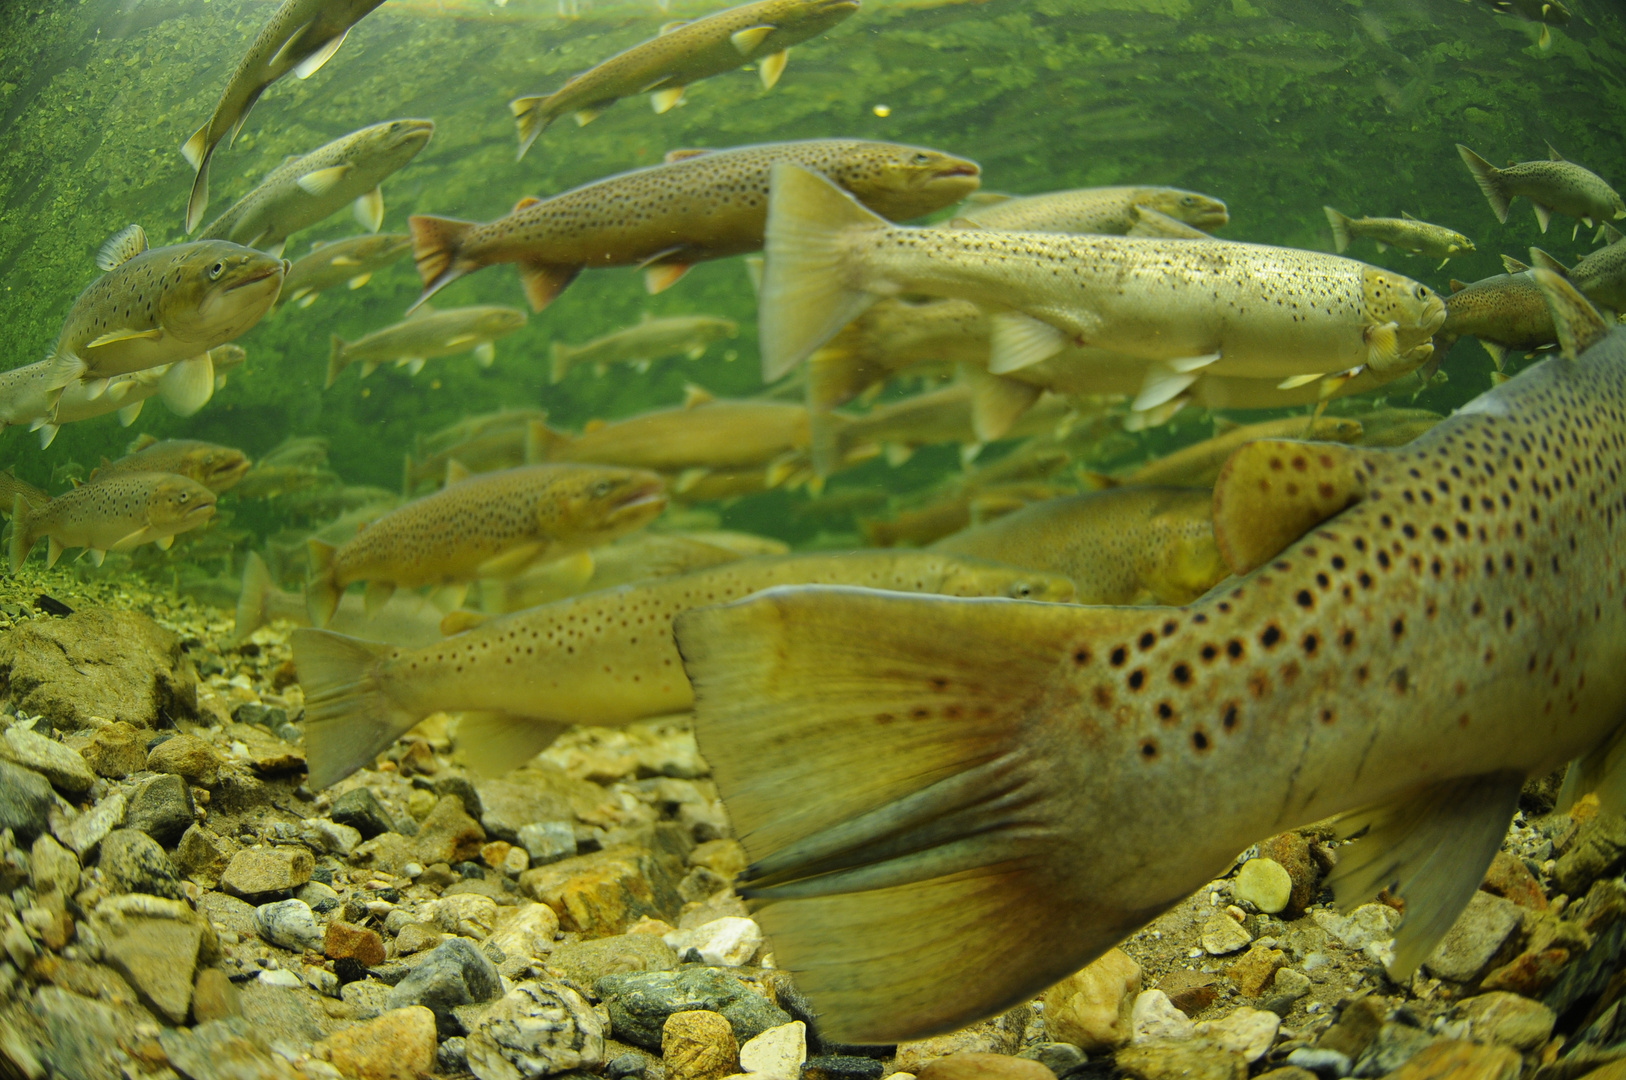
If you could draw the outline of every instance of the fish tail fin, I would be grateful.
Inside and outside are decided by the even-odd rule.
[[[53,390],[61,389],[82,377],[87,369],[85,361],[70,353],[55,353],[47,358],[49,362],[47,388]]]
[[[309,772],[307,783],[313,791],[323,789],[366,765],[425,715],[401,704],[385,692],[376,669],[397,650],[394,646],[363,641],[329,631],[303,628],[294,631],[291,638],[296,669],[307,694],[304,733]]]
[[[410,310],[415,310],[442,288],[474,268],[459,259],[464,238],[475,223],[454,219],[414,214],[409,219],[414,259],[425,290]]]
[[[549,98],[542,96],[523,96],[510,102],[510,110],[516,122],[519,142],[516,160],[522,159],[539,136],[551,123],[554,118],[545,107]]]
[[[336,382],[350,362],[346,354],[349,343],[337,334],[331,334],[330,353],[324,389],[331,388]]]
[[[555,341],[550,344],[550,384],[558,384],[566,377],[570,364],[570,350],[564,343]]]
[[[782,161],[773,166],[766,233],[764,278],[759,303],[759,320],[764,382],[773,382],[785,375],[875,301],[876,297],[851,283],[847,257],[849,231],[856,228],[886,228],[890,225],[822,175]]]
[[[1113,946],[1136,925],[1186,895],[1162,896],[1171,884],[1198,886],[1211,865],[1153,875],[1164,880],[1149,890],[1133,885],[1119,848],[1105,840],[1079,840],[1068,819],[1114,800],[1150,794],[1142,769],[1146,732],[1087,723],[1091,752],[1061,756],[1054,748],[1065,735],[1043,719],[1045,695],[1058,670],[1106,668],[1108,650],[1144,626],[1123,610],[895,594],[847,587],[779,587],[732,604],[690,611],[675,620],[677,642],[696,694],[696,733],[750,860],[739,889],[819,1015],[821,1035],[844,1043],[884,1044],[949,1031],[1028,999]],[[979,956],[978,943],[997,931],[1006,961],[991,967]]]
[[[1501,223],[1506,223],[1510,206],[1510,197],[1505,193],[1501,171],[1460,142],[1456,148]]]
[[[885,367],[866,356],[857,348],[838,343],[848,335],[845,331],[828,345],[817,350],[808,358],[806,399],[809,409],[828,410],[850,401],[886,378],[889,373]]]
[[[216,387],[212,360],[207,351],[199,356],[173,363],[158,380],[159,394],[165,405],[176,415],[184,417],[194,415],[210,400]]]
[[[334,570],[334,559],[338,548],[321,540],[313,538],[307,541],[311,571],[306,586],[307,613],[313,625],[320,627],[325,626],[337,609],[342,592]]]
[[[1351,238],[1349,230],[1350,218],[1329,206],[1324,206],[1324,210],[1332,230],[1336,252],[1341,254],[1350,246]]]
[[[12,528],[9,553],[12,574],[16,574],[31,552],[37,540],[32,528],[33,510],[27,499],[21,492],[13,496],[12,515]]]
[[[265,609],[267,597],[274,586],[267,565],[257,552],[250,551],[246,557],[241,587],[235,610],[235,624],[231,640],[234,644],[244,642],[253,631],[264,625],[266,621]]]
[[[817,476],[826,477],[839,470],[849,450],[848,429],[850,421],[843,415],[829,410],[809,409],[810,447],[810,459]]]

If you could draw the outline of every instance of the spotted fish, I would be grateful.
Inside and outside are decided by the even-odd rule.
[[[855,588],[781,588],[677,617],[674,630],[696,697],[696,733],[751,863],[738,885],[834,1041],[887,1044],[952,1029],[1006,1009],[1075,971],[1216,875],[1256,839],[1335,815],[1366,836],[1344,850],[1329,884],[1346,907],[1388,888],[1406,902],[1389,971],[1402,980],[1428,955],[1471,898],[1510,824],[1524,780],[1581,757],[1579,790],[1595,787],[1611,809],[1626,802],[1619,762],[1626,675],[1618,659],[1626,623],[1626,330],[1614,330],[1558,275],[1536,271],[1554,306],[1565,350],[1473,401],[1406,447],[1389,450],[1281,440],[1250,442],[1231,457],[1215,491],[1215,536],[1237,578],[1185,608],[1105,608],[905,596]],[[999,935],[1001,963],[986,963],[988,934]]]
[[[80,485],[37,508],[21,494],[14,501],[10,552],[12,572],[16,573],[40,539],[48,538],[47,566],[54,566],[65,547],[84,547],[93,564],[100,566],[107,551],[125,551],[148,542],[166,550],[176,535],[205,525],[215,512],[216,495],[191,478],[170,473],[128,473]]]
[[[972,197],[970,207],[956,220],[971,228],[1032,232],[1056,232],[1127,235],[1143,224],[1142,209],[1205,232],[1228,224],[1226,203],[1201,193],[1166,187],[1117,186],[1076,189],[1029,196],[1008,197],[992,193]]]
[[[1531,201],[1541,232],[1546,233],[1553,212],[1571,216],[1590,226],[1595,222],[1626,218],[1626,201],[1599,175],[1566,159],[1549,144],[1549,159],[1514,163],[1501,170],[1464,145],[1456,144],[1459,153],[1500,222],[1506,223],[1512,198],[1526,196]]]
[[[106,460],[89,475],[91,481],[122,474],[140,472],[172,473],[186,476],[200,483],[216,494],[222,493],[234,486],[251,467],[251,463],[241,450],[198,440],[159,440],[144,435],[137,440],[131,452],[124,457],[112,462]]]

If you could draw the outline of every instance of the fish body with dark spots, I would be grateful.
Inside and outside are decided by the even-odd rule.
[[[1120,186],[1087,188],[1016,197],[974,196],[970,205],[963,209],[956,221],[972,228],[1027,232],[1056,232],[1113,235],[1128,235],[1142,223],[1141,207],[1206,232],[1227,225],[1229,218],[1225,203],[1208,195],[1175,188],[1150,186]]]
[[[1463,144],[1456,144],[1459,153],[1500,222],[1506,222],[1512,199],[1523,196],[1532,202],[1541,232],[1546,233],[1553,212],[1566,215],[1588,224],[1626,218],[1626,203],[1607,181],[1592,171],[1566,160],[1549,145],[1550,159],[1520,162],[1497,168]]]
[[[1618,231],[1606,225],[1603,231],[1612,237],[1612,242],[1580,259],[1573,267],[1565,267],[1551,256],[1539,249],[1532,249],[1531,256],[1536,265],[1562,274],[1593,303],[1617,313],[1626,312],[1626,242]]]
[[[33,430],[56,424],[66,388],[78,386],[85,369],[85,363],[77,357],[54,355],[42,361],[0,372],[0,428],[28,424]]]
[[[283,286],[280,304],[294,303],[301,307],[309,307],[321,292],[345,283],[352,291],[366,284],[376,272],[394,263],[412,251],[408,234],[379,233],[352,237],[330,242],[317,242],[307,254],[292,262]]]
[[[481,367],[489,367],[495,358],[494,342],[525,327],[528,315],[520,309],[494,305],[486,305],[442,310],[420,309],[404,320],[368,334],[351,343],[333,334],[326,386],[331,387],[350,364],[360,364],[363,378],[385,362],[417,375],[426,360],[473,352]]]
[[[1380,252],[1389,247],[1444,260],[1476,250],[1472,241],[1457,231],[1417,219],[1409,214],[1399,218],[1352,218],[1327,205],[1324,210],[1331,226],[1337,252],[1342,254],[1354,240],[1367,239],[1374,241]]]
[[[1551,312],[1529,270],[1521,263],[1510,261],[1511,273],[1490,277],[1467,284],[1453,281],[1451,293],[1445,298],[1447,317],[1436,332],[1436,354],[1443,359],[1458,339],[1465,336],[1477,338],[1501,370],[1509,351],[1528,352],[1556,344],[1557,336]]]
[[[64,548],[84,547],[98,566],[107,551],[124,551],[149,542],[167,549],[176,535],[206,524],[215,512],[216,495],[193,479],[175,474],[147,472],[123,474],[87,483],[55,497],[37,510],[20,497],[14,505],[10,563],[14,574],[41,538],[49,538],[48,566],[54,566]]]
[[[697,361],[710,343],[737,336],[739,326],[734,320],[706,315],[679,315],[649,318],[577,346],[555,341],[551,347],[550,383],[559,383],[574,368],[589,364],[601,376],[610,364],[631,364],[642,374],[654,361],[680,355]]]
[[[990,330],[986,313],[974,303],[962,300],[913,300],[886,297],[866,310],[808,358],[808,408],[827,411],[854,399],[867,390],[900,373],[925,366],[950,366],[961,362],[987,366]]]
[[[251,467],[249,459],[238,449],[198,440],[153,440],[117,461],[105,462],[90,474],[89,481],[130,473],[173,473],[191,478],[218,495],[233,487]]]

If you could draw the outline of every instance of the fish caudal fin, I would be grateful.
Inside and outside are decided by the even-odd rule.
[[[246,640],[252,632],[266,623],[266,599],[274,587],[268,567],[259,554],[252,551],[246,556],[241,587],[235,610],[235,625],[230,641],[235,645]]]
[[[17,573],[37,542],[37,538],[32,529],[32,520],[33,510],[24,494],[20,493],[14,494],[11,512],[12,528],[9,551],[11,570],[13,574]]]
[[[473,222],[423,215],[411,215],[409,221],[414,260],[425,290],[410,310],[415,310],[442,288],[475,267],[460,264],[459,255],[465,235],[475,226]]]
[[[215,378],[211,356],[207,352],[197,357],[172,363],[158,381],[158,392],[165,405],[176,415],[184,417],[194,415],[211,399],[215,388]]]
[[[1500,222],[1505,224],[1508,216],[1511,198],[1504,191],[1502,172],[1464,145],[1459,143],[1457,147],[1460,155]]]
[[[1332,230],[1336,252],[1341,254],[1350,246],[1351,238],[1349,230],[1350,218],[1329,206],[1324,206],[1324,210]]]
[[[324,389],[331,388],[350,362],[346,354],[349,343],[336,334],[332,334],[331,338],[329,359]]]
[[[510,102],[509,108],[516,122],[518,134],[519,144],[516,160],[522,159],[538,137],[551,123],[554,117],[547,112],[545,105],[547,98],[542,96],[523,96]]]
[[[334,545],[312,538],[307,541],[311,571],[306,585],[307,613],[313,625],[319,627],[325,626],[337,609],[343,591],[337,582],[333,564],[337,549]]]
[[[545,309],[574,279],[580,272],[580,267],[523,261],[518,264],[522,285],[533,311],[539,312]]]
[[[1069,800],[1117,797],[1113,762],[1138,756],[1135,744],[1101,748],[1101,761],[1062,751],[1043,714],[1046,683],[1082,649],[1105,653],[1108,635],[1130,633],[1121,610],[905,595],[865,589],[814,586],[774,588],[739,602],[687,612],[676,619],[676,638],[697,697],[696,733],[751,862],[739,887],[820,1017],[821,1035],[845,1043],[886,1044],[948,1031],[1010,1007],[1078,969],[1179,897],[1141,904],[1102,882],[1125,879],[1115,848],[1068,828]],[[978,944],[989,933],[999,934],[1004,961],[988,966]],[[1192,867],[1193,888],[1212,867]]]
[[[550,349],[550,384],[558,384],[567,376],[570,365],[570,350],[563,342],[551,342]]]
[[[759,302],[759,324],[764,380],[771,383],[788,373],[878,298],[851,285],[845,257],[852,229],[885,229],[891,226],[823,176],[786,162],[773,165],[766,232],[764,277]]]
[[[363,768],[426,715],[398,703],[383,690],[376,668],[397,650],[392,646],[368,642],[323,630],[303,628],[293,631],[291,642],[300,682],[307,692],[304,734],[309,773],[306,784],[318,791]]]

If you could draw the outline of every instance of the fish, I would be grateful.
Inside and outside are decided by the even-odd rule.
[[[1500,14],[1519,17],[1542,24],[1538,39],[1538,46],[1543,50],[1550,50],[1552,43],[1550,25],[1567,26],[1572,14],[1561,0],[1482,0]]]
[[[373,519],[399,506],[403,500],[400,495],[387,489],[369,485],[333,485],[307,488],[284,495],[278,506],[288,516],[320,520],[366,510]]]
[[[428,598],[412,593],[397,593],[369,616],[362,596],[344,594],[328,623],[332,630],[365,640],[416,648],[442,639],[439,627],[444,614]],[[241,587],[235,603],[235,624],[229,641],[236,645],[248,640],[255,630],[278,620],[297,626],[310,626],[305,592],[283,590],[274,583],[267,564],[258,553],[250,551],[245,558]]]
[[[671,22],[660,28],[659,35],[622,52],[571,78],[553,94],[521,96],[510,103],[510,110],[517,123],[520,159],[543,131],[562,115],[573,113],[579,126],[584,126],[619,99],[650,92],[653,110],[660,115],[681,104],[687,85],[755,62],[764,88],[772,89],[785,69],[788,48],[822,34],[858,11],[860,0],[757,0],[693,20]]]
[[[660,479],[646,471],[599,466],[544,464],[473,476],[406,504],[365,526],[347,544],[335,545],[313,538],[309,543],[312,571],[306,587],[312,624],[326,625],[348,584],[366,580],[368,606],[375,611],[399,587],[462,586],[480,576],[511,576],[537,560],[550,559],[601,543],[644,526],[664,509],[666,500]]]
[[[1401,218],[1350,218],[1330,206],[1323,207],[1332,230],[1336,252],[1342,254],[1356,239],[1372,239],[1381,253],[1391,246],[1401,250],[1441,259],[1441,268],[1454,256],[1476,250],[1472,241],[1459,232],[1420,220],[1403,210]]]
[[[335,473],[321,466],[297,464],[277,464],[261,459],[243,477],[236,490],[238,497],[248,499],[274,499],[296,492],[317,488],[341,486],[343,480]]]
[[[415,441],[415,451],[421,455],[442,452],[491,432],[503,429],[524,429],[532,422],[545,423],[548,418],[547,410],[532,408],[505,408],[495,412],[466,417],[448,426],[418,437]]]
[[[193,479],[171,473],[126,473],[85,484],[61,494],[36,510],[23,495],[14,499],[10,548],[11,569],[15,575],[41,538],[48,538],[47,568],[55,565],[64,548],[84,547],[92,563],[100,567],[107,551],[124,551],[149,542],[167,550],[176,535],[205,525],[215,513],[216,495]]]
[[[27,425],[32,430],[50,430],[42,439],[42,448],[49,445],[56,429],[60,400],[66,387],[78,385],[86,369],[84,361],[73,355],[54,354],[41,361],[0,372],[0,428]]]
[[[1143,223],[1142,208],[1205,232],[1225,226],[1229,220],[1225,202],[1200,193],[1167,187],[1143,186],[1122,186],[1074,189],[1030,196],[975,195],[954,223],[968,228],[1026,232],[1053,232],[1126,236]]]
[[[1031,503],[1063,497],[1074,492],[1074,487],[1041,481],[1009,481],[976,485],[963,484],[920,505],[898,511],[890,520],[860,520],[859,526],[867,542],[875,547],[926,546],[971,527],[989,522]]]
[[[1021,596],[1062,602],[1072,595],[1072,583],[1060,576],[934,553],[860,551],[767,556],[745,559],[655,582],[590,593],[483,621],[421,651],[375,645],[314,629],[296,630],[290,639],[306,702],[305,741],[311,790],[323,789],[366,764],[431,711],[462,710],[463,754],[481,772],[500,772],[525,762],[571,723],[614,725],[685,711],[693,701],[669,627],[675,613],[787,582],[865,583],[896,590],[972,596]]]
[[[1137,205],[1132,209],[1136,220],[1125,235],[1145,237],[1198,239],[1206,239],[1209,234],[1204,230],[1188,224],[1176,218],[1144,206]]]
[[[480,473],[542,462],[547,459],[550,447],[567,442],[569,437],[551,429],[542,421],[532,419],[518,426],[494,427],[420,458],[406,454],[403,470],[403,491],[410,494],[427,481],[442,483],[450,472]]]
[[[302,308],[309,307],[323,291],[345,283],[352,292],[366,285],[375,273],[412,251],[409,234],[379,233],[350,237],[335,241],[316,241],[306,255],[292,262],[282,288],[283,303],[295,303]]]
[[[1560,326],[1564,350],[1471,402],[1409,446],[1390,450],[1265,439],[1238,448],[1215,489],[1214,533],[1235,577],[1186,607],[1120,608],[913,596],[856,588],[784,587],[678,615],[673,630],[695,698],[695,734],[750,864],[736,885],[832,1042],[884,1045],[941,1033],[1004,1011],[1080,968],[1221,873],[1254,841],[1333,816],[1345,845],[1327,883],[1344,909],[1387,890],[1405,904],[1387,974],[1403,985],[1472,899],[1515,814],[1523,783],[1577,758],[1575,791],[1621,806],[1620,745],[1626,678],[1617,660],[1626,620],[1617,595],[1626,468],[1615,419],[1626,406],[1626,339],[1556,274],[1536,270]],[[987,964],[987,934],[998,932],[1002,960]]]
[[[989,373],[1004,375],[1050,358],[1072,343],[1155,361],[1131,407],[1141,413],[1171,402],[1204,375],[1275,378],[1293,386],[1368,368],[1384,377],[1410,370],[1432,355],[1431,335],[1446,316],[1443,301],[1426,286],[1391,272],[1323,253],[1217,240],[1179,240],[895,226],[874,215],[819,175],[782,161],[775,166],[758,325],[765,381],[780,379],[882,294],[916,293],[969,300],[994,309]]]
[[[319,467],[328,464],[329,440],[320,436],[290,436],[259,458],[260,467],[289,467],[294,466]]]
[[[1538,247],[1531,249],[1532,265],[1558,273],[1570,280],[1578,290],[1597,306],[1618,313],[1626,311],[1626,241],[1622,241],[1620,233],[1607,225],[1603,227],[1614,235],[1611,243],[1583,257],[1572,267],[1567,267]]]
[[[104,458],[100,467],[90,473],[89,482],[130,473],[171,473],[190,477],[217,495],[233,488],[253,465],[241,450],[204,441],[180,439],[160,440],[145,434],[134,442],[128,455],[110,463]]]
[[[1451,292],[1446,298],[1447,317],[1435,334],[1436,356],[1444,358],[1458,339],[1464,336],[1476,337],[1492,358],[1498,371],[1503,370],[1509,351],[1531,352],[1557,343],[1556,330],[1550,310],[1527,265],[1504,255],[1507,274],[1493,276],[1468,284],[1452,279]]]
[[[990,346],[990,329],[986,312],[967,300],[916,300],[892,296],[878,300],[807,358],[807,403],[810,410],[827,411],[853,400],[897,374],[931,365],[950,369],[962,362],[986,367]]]
[[[1363,446],[1393,447],[1407,444],[1445,418],[1441,414],[1428,409],[1387,407],[1357,416],[1362,428],[1360,436],[1352,441]]]
[[[441,310],[419,309],[402,321],[370,333],[351,343],[333,334],[325,388],[331,388],[346,368],[359,362],[363,379],[387,361],[415,376],[428,360],[472,351],[480,367],[490,367],[495,359],[494,341],[524,328],[528,317],[521,309],[486,305]]]
[[[214,151],[223,139],[234,141],[253,106],[268,87],[291,71],[302,79],[314,74],[332,57],[354,24],[381,4],[384,0],[285,0],[252,41],[226,85],[208,121],[183,144],[181,153],[196,171],[186,210],[186,231],[189,235],[202,221],[209,202],[209,165]]]
[[[146,400],[158,396],[175,415],[193,415],[205,402],[191,395],[195,388],[185,384],[165,381],[171,365],[162,365],[112,377],[91,397],[92,386],[82,381],[72,382],[65,387],[57,403],[57,413],[54,422],[42,424],[39,428],[42,449],[50,446],[60,426],[117,412],[120,425],[128,427],[140,416]],[[229,372],[246,362],[246,352],[234,343],[211,348],[208,353],[216,393],[225,386]]]
[[[646,372],[653,361],[676,355],[697,361],[712,342],[738,336],[738,325],[734,320],[704,315],[683,315],[656,318],[646,313],[640,322],[579,345],[553,341],[550,347],[550,384],[558,384],[576,366],[590,364],[601,377],[612,363],[631,364],[640,373]]]
[[[920,446],[953,441],[964,446],[967,460],[975,456],[985,441],[974,420],[974,386],[964,381],[882,405],[860,415],[826,413],[811,425],[812,461],[820,475],[829,475],[856,456],[866,456],[860,448],[883,449],[892,465],[901,464]],[[1001,436],[1019,437],[1052,430],[1069,422],[1075,411],[1071,402],[1052,396],[1023,412],[1018,422],[997,433]]]
[[[1553,212],[1573,217],[1591,227],[1595,221],[1626,219],[1626,202],[1603,178],[1583,167],[1568,161],[1549,144],[1549,160],[1535,160],[1512,164],[1500,170],[1460,142],[1456,148],[1499,221],[1505,224],[1512,199],[1523,195],[1532,203],[1540,230],[1546,233]]]
[[[375,234],[381,226],[384,210],[380,182],[409,163],[427,144],[435,130],[431,120],[401,119],[372,125],[346,135],[304,155],[292,157],[266,175],[264,179],[200,233],[200,239],[222,239],[281,255],[289,236],[325,219],[348,204],[352,204],[357,222]]]
[[[721,150],[673,151],[664,163],[605,178],[543,200],[524,198],[508,216],[482,224],[424,215],[410,217],[415,262],[424,286],[419,305],[457,278],[495,263],[516,262],[532,310],[542,311],[587,267],[637,266],[645,272],[646,289],[655,294],[675,284],[693,263],[762,249],[770,169],[776,161],[789,160],[820,171],[882,216],[894,219],[915,218],[949,206],[976,189],[981,171],[975,162],[925,148],[865,140],[833,139],[749,145]]]
[[[88,399],[99,397],[112,376],[168,365],[159,385],[167,403],[178,411],[200,408],[214,392],[214,373],[209,351],[242,335],[264,316],[276,299],[289,264],[281,259],[228,241],[208,240],[150,249],[144,230],[133,224],[106,241],[97,255],[97,264],[104,272],[72,303],[51,356],[82,360]]]
[[[12,467],[0,471],[0,512],[9,518],[18,499],[22,500],[31,510],[36,511],[44,507],[50,500],[50,494],[16,477]]]
[[[1119,487],[1031,503],[990,523],[974,526],[930,545],[935,550],[1063,574],[1075,583],[1074,603],[1094,605],[1156,604],[1181,605],[1196,599],[1231,574],[1214,537],[1212,518],[1213,492],[1209,488]]]
[[[549,460],[600,463],[647,469],[674,475],[697,470],[724,470],[732,468],[761,468],[786,455],[806,451],[810,444],[808,412],[801,404],[755,399],[717,399],[698,391],[690,395],[690,404],[650,411],[619,420],[592,424],[580,435],[549,450]]]
[[[1237,448],[1250,441],[1277,438],[1306,438],[1318,441],[1346,443],[1358,441],[1364,431],[1361,422],[1353,418],[1321,416],[1312,420],[1305,417],[1290,417],[1241,426],[1231,426],[1210,438],[1152,459],[1116,478],[1118,483],[1137,486],[1196,486],[1213,485],[1225,463]]]

